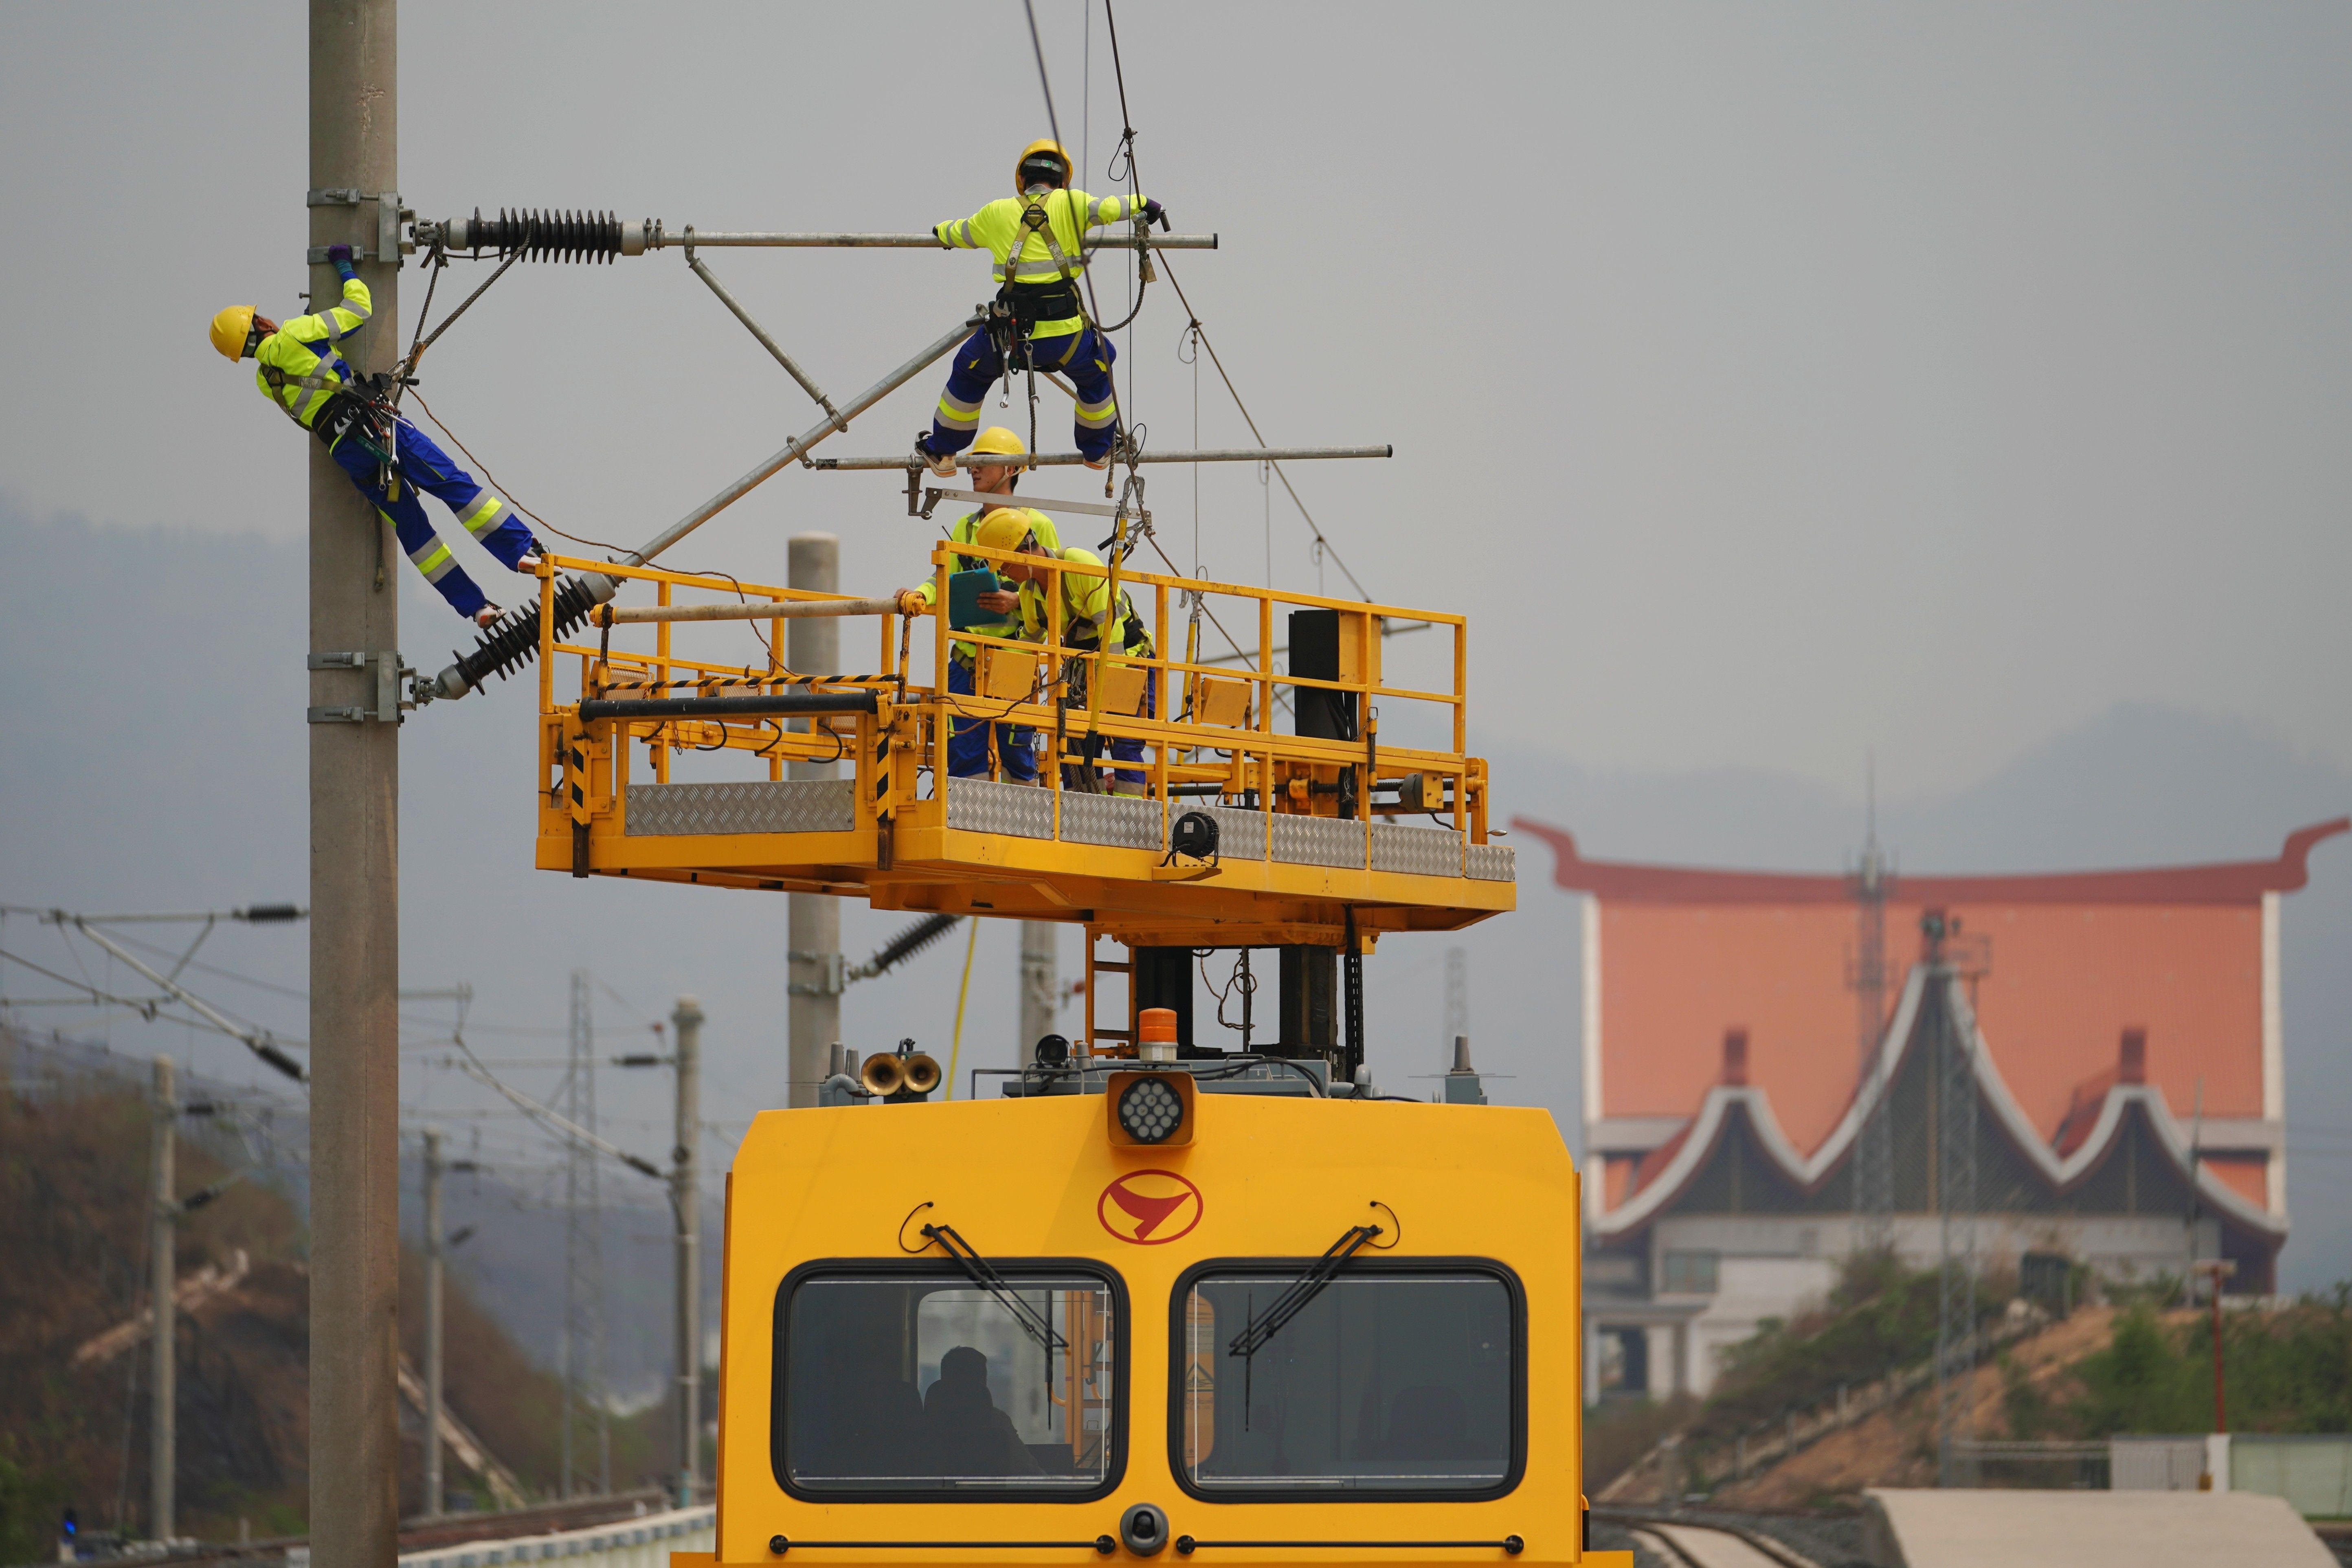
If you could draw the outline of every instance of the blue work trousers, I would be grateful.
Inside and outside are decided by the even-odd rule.
[[[1105,738],[1109,755],[1115,762],[1142,763],[1146,743],[1137,738],[1111,736]],[[1139,717],[1156,718],[1156,696],[1157,670],[1146,671],[1143,696]],[[1120,768],[1114,771],[1113,777],[1118,783],[1132,785],[1140,790],[1146,783],[1146,775],[1139,766],[1134,769]],[[1083,770],[1073,766],[1066,773],[1065,784],[1068,788],[1076,782],[1070,775]],[[1073,704],[1073,720],[1082,720],[1083,710]],[[1073,742],[1073,746],[1082,746],[1082,742]]]
[[[948,750],[950,777],[988,777],[990,722],[985,719],[958,717],[952,721]],[[1038,777],[1032,727],[997,722],[993,727],[997,737],[998,760],[1004,778],[1024,784],[1034,784]],[[949,660],[948,687],[950,693],[971,698],[976,693],[973,667],[952,658]]]
[[[1089,327],[1075,333],[1030,340],[1028,347],[1038,372],[1055,371],[1069,376],[1077,395],[1074,428],[1076,446],[1087,461],[1100,462],[1112,451],[1119,422],[1110,369],[1117,357],[1112,341]],[[1004,361],[983,327],[954,353],[948,384],[936,411],[927,447],[940,457],[962,451],[975,437],[987,393],[1004,370]]]
[[[505,500],[478,484],[429,438],[403,418],[394,420],[395,461],[389,489],[380,483],[381,465],[375,453],[347,433],[332,448],[333,458],[380,514],[394,525],[404,552],[458,614],[470,619],[488,602],[436,532],[417,496],[421,489],[446,504],[466,530],[510,569],[539,546]]]

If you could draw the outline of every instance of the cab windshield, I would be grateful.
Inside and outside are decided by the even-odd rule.
[[[792,1284],[777,1317],[779,1384],[772,1455],[779,1479],[789,1490],[810,1495],[1066,1497],[1098,1492],[1113,1479],[1114,1293],[1103,1279],[1069,1271],[1045,1274],[998,1262],[1020,1311],[957,1274],[923,1278],[819,1275]]]
[[[1257,1268],[1226,1272],[1213,1267],[1192,1281],[1181,1301],[1181,1465],[1187,1489],[1204,1497],[1491,1495],[1504,1489],[1517,1471],[1518,1384],[1514,1291],[1502,1277],[1483,1271],[1342,1272],[1269,1337],[1248,1334],[1297,1277]]]

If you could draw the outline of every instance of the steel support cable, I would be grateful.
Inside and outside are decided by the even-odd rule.
[[[1373,597],[1345,563],[1307,510],[1278,461],[1269,463],[1276,477],[1279,479],[1319,546],[1362,597],[1369,601]],[[1203,327],[1200,327],[1200,342],[1248,426],[1262,447],[1269,446],[1240,396]],[[1192,319],[1197,325],[1199,318],[1170,266],[1167,278]]]
[[[299,1082],[308,1082],[307,1071],[280,1049],[269,1030],[243,1027],[174,982],[164,977],[81,918],[66,917],[78,931],[213,1024],[218,1030],[246,1045],[257,1058],[280,1073]]]
[[[1113,157],[1125,156],[1130,190],[1139,192],[1139,175],[1136,167],[1133,145],[1135,135],[1124,89],[1123,65],[1118,42],[1112,0],[1105,0],[1107,21],[1120,103],[1123,129],[1119,151]],[[1213,363],[1261,448],[1269,445],[1244,405],[1208,337],[1199,317],[1170,266],[1167,278],[1189,316],[1189,330],[1208,351]],[[1304,505],[1277,461],[1269,465],[1282,482],[1324,553],[1335,563],[1363,599],[1373,598],[1337,552]]]
[[[525,1115],[646,1175],[667,1184],[668,1174],[644,1159],[621,1149],[577,1125],[551,1108],[510,1088],[488,1070],[460,1036],[453,1039],[467,1059],[460,1068],[468,1077],[499,1093]]]

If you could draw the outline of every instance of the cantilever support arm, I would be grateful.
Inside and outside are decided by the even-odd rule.
[[[685,254],[689,268],[801,386],[834,420],[837,428],[845,428],[847,423],[820,387],[730,294],[695,253],[690,242]]]
[[[852,399],[838,413],[809,429],[624,559],[622,564],[639,565],[649,562],[794,460],[804,459],[808,450],[950,352],[985,321],[977,312]],[[460,698],[488,672],[536,656],[538,607],[527,605],[509,613],[471,654],[443,669],[427,689],[444,699]],[[609,601],[618,586],[611,577],[591,573],[572,580],[593,604]],[[568,625],[577,625],[588,607],[582,604]]]

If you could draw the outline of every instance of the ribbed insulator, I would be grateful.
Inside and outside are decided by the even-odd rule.
[[[501,677],[535,658],[539,645],[539,607],[532,602],[506,612],[485,633],[475,649],[458,659],[456,667],[469,687],[478,689],[492,673]],[[557,588],[555,602],[556,634],[560,638],[584,623],[594,602],[583,579],[574,576],[566,578]]]
[[[621,252],[623,225],[613,213],[541,211],[535,209],[500,209],[496,219],[485,219],[478,207],[467,231],[471,250],[490,250],[502,257],[519,250],[527,261],[610,261]]]

